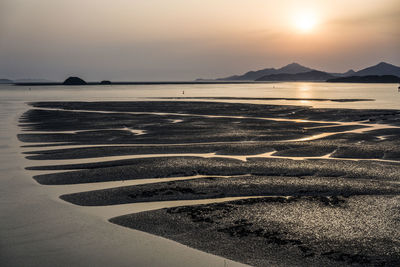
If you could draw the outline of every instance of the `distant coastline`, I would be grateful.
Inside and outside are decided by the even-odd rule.
[[[258,83],[262,84],[267,83],[272,83],[267,81],[150,81],[142,82],[113,82],[106,84],[99,82],[87,82],[84,86],[102,85],[106,86],[113,85],[166,85],[170,84],[172,85],[177,84],[175,85],[196,84],[249,84]],[[69,86],[64,84],[61,82],[53,82],[51,83],[13,83],[14,85],[23,86]],[[72,85],[75,86],[83,86],[81,85]]]
[[[318,81],[323,82],[325,81],[330,82],[336,78],[358,77],[377,76],[388,76],[386,75],[394,76],[400,79],[400,67],[384,62],[382,62],[375,65],[356,71],[351,69],[343,73],[331,73],[307,67],[296,63],[292,63],[280,68],[269,68],[253,71],[249,71],[241,75],[235,75],[223,78],[217,78],[218,81],[242,81],[246,80],[255,81]],[[369,78],[353,79],[361,83],[374,83],[383,80],[386,84],[389,79],[376,77]],[[397,82],[394,78],[394,83],[398,83]]]
[[[378,64],[358,71],[350,70],[343,73],[331,73],[313,69],[301,65],[297,63],[292,63],[283,67],[278,69],[274,68],[270,68],[254,71],[250,71],[242,75],[235,75],[224,78],[210,79],[204,79],[200,78],[193,81],[117,81],[113,82],[109,80],[104,80],[97,82],[87,82],[81,78],[77,77],[69,77],[63,82],[57,82],[40,79],[21,79],[17,80],[5,79],[0,79],[0,84],[12,84],[20,86],[53,86],[66,85],[70,86],[91,85],[160,85],[170,84],[173,85],[198,84],[245,84],[260,83],[283,82],[339,82],[362,83],[400,83],[400,67],[384,62]]]
[[[396,81],[392,82],[366,81],[368,80],[355,82],[356,81],[331,81],[309,80],[305,81],[299,80],[293,80],[291,81],[209,81],[205,82],[197,81],[170,81],[162,82],[164,81],[156,82],[151,81],[145,82],[113,82],[109,84],[104,84],[100,82],[88,82],[84,85],[71,85],[74,86],[99,86],[122,85],[182,85],[203,84],[268,84],[272,83],[295,82],[320,82],[335,83],[339,82],[360,83],[392,83],[396,84]],[[58,83],[13,83],[10,85],[23,86],[69,86],[64,84],[60,82]]]
[[[335,78],[327,80],[327,82],[337,83],[341,82],[342,83],[400,83],[400,78],[396,76],[392,75],[381,75],[383,76],[375,75],[370,75],[366,76],[357,76],[345,77]]]

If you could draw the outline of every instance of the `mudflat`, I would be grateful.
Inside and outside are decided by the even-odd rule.
[[[244,263],[257,266],[275,265],[286,266],[400,265],[399,203],[400,157],[400,110],[315,109],[311,107],[187,101],[139,101],[135,102],[32,102],[32,108],[21,117],[21,127],[25,130],[18,138],[32,147],[26,156],[36,163],[28,169],[48,171],[33,178],[42,185],[59,185],[155,178],[160,179],[159,183],[127,186],[62,195],[61,199],[82,206],[96,206],[159,201],[206,199],[229,197],[254,197],[249,199],[148,211],[111,218],[113,223],[165,237],[198,249]],[[163,178],[188,177],[184,180],[163,182]],[[195,175],[208,176],[193,179]]]

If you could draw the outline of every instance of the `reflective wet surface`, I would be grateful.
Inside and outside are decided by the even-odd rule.
[[[285,160],[302,162],[310,160],[364,162],[398,165],[399,161],[395,156],[385,157],[375,155],[359,157],[342,149],[356,143],[374,146],[381,142],[380,146],[387,152],[394,152],[386,148],[397,138],[399,125],[392,122],[362,120],[348,121],[321,119],[288,118],[263,116],[197,114],[180,112],[152,112],[93,110],[66,110],[54,108],[34,108],[26,106],[22,101],[69,99],[90,100],[111,98],[121,93],[136,100],[147,101],[139,97],[164,96],[174,96],[176,89],[170,86],[156,87],[149,92],[147,88],[126,88],[118,87],[112,92],[100,89],[102,93],[95,97],[96,88],[71,89],[40,88],[27,92],[22,88],[7,88],[0,93],[6,100],[1,102],[1,119],[6,128],[2,128],[0,138],[2,180],[1,213],[5,215],[1,235],[1,259],[5,266],[71,266],[85,266],[89,265],[106,266],[117,264],[121,266],[150,266],[235,266],[240,264],[186,247],[178,243],[133,230],[119,227],[109,223],[108,219],[122,215],[173,207],[224,202],[247,198],[250,196],[224,197],[205,199],[162,201],[123,204],[110,206],[82,207],[70,204],[59,199],[61,195],[83,192],[133,186],[180,182],[207,179],[233,179],[235,175],[214,175],[200,174],[179,176],[179,172],[171,177],[149,177],[145,179],[73,184],[69,185],[38,185],[31,176],[62,173],[67,171],[78,172],[91,163],[101,165],[110,162],[128,160],[150,160],[154,158],[190,158],[236,160],[244,163],[255,160]],[[153,138],[154,134],[151,130],[123,125],[113,128],[54,130],[33,130],[25,125],[17,126],[20,117],[27,109],[63,112],[129,116],[142,115],[157,117],[182,127],[189,121],[195,123],[196,119],[226,120],[239,125],[248,120],[279,123],[298,124],[299,131],[296,136],[284,135],[276,140],[239,140],[248,133],[237,131],[236,140],[193,141],[160,143],[144,142],[119,143],[115,141],[89,143],[63,142],[47,142],[43,136],[75,136],[98,133],[108,138],[114,134],[138,138]],[[398,108],[397,95],[393,95],[390,85],[341,85],[337,89],[324,84],[281,84],[281,93],[272,92],[268,85],[253,85],[243,93],[243,85],[235,85],[224,89],[239,92],[244,96],[277,96],[286,91],[303,98],[327,97],[336,89],[338,98],[367,96],[376,100],[367,102],[343,102],[300,100],[259,100],[239,99],[215,100],[205,99],[197,101],[218,101],[265,104],[300,104],[318,107]],[[62,155],[64,149],[103,149],[106,153],[112,147],[155,148],[152,153],[127,152],[122,155],[87,154],[81,158],[68,157],[59,159],[26,160],[24,156],[44,156],[39,152],[59,150],[56,154]],[[234,146],[243,145],[266,146],[266,152],[258,152],[254,148],[234,153],[214,151],[205,152],[171,153],[167,148],[173,146],[182,147],[224,145]],[[289,150],[278,146],[306,146],[311,142],[321,142],[321,146],[332,145],[326,153],[320,152],[318,156],[311,156],[298,152],[293,155],[286,155]],[[226,91],[194,86],[185,90],[186,95],[226,95]],[[16,138],[18,133],[43,139],[35,142],[20,143]],[[59,170],[41,169],[48,166],[58,166]],[[79,169],[66,166],[70,164],[81,164]],[[380,94],[376,94],[376,86],[384,89]],[[38,170],[24,170],[25,167],[38,167]],[[78,98],[70,90],[82,93]],[[337,126],[352,127],[335,130]],[[268,195],[257,195],[250,198],[264,197]],[[336,147],[338,140],[343,143]],[[356,166],[362,170],[364,165]]]

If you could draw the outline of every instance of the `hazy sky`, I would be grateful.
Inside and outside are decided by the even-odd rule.
[[[190,80],[201,77],[206,78],[220,77],[268,67],[280,67],[292,62],[297,62],[307,66],[333,72],[343,72],[351,68],[358,69],[384,61],[400,66],[400,0],[195,0],[0,0],[0,78],[44,78],[63,81],[67,76],[76,75],[92,81],[101,79],[141,81],[152,80]],[[302,23],[312,24],[307,32],[301,29]]]

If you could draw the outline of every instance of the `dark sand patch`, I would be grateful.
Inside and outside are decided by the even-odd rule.
[[[239,144],[235,143],[219,144],[208,143],[202,144],[172,145],[155,146],[151,145],[143,146],[107,146],[66,149],[58,149],[39,151],[33,151],[25,153],[28,159],[39,160],[62,159],[73,159],[98,157],[100,155],[103,157],[115,156],[134,155],[170,154],[205,153],[215,153],[219,155],[252,155],[270,152],[275,150],[270,144],[257,142]]]
[[[216,204],[171,208],[128,215],[110,219],[113,223],[158,235],[204,251],[256,266],[341,266],[345,265],[368,266],[394,266],[400,264],[399,245],[399,200],[399,196],[356,196],[348,198],[333,196],[331,197],[279,197],[243,200]]]
[[[400,193],[400,185],[394,184],[389,182],[360,179],[351,179],[328,177],[323,178],[315,177],[286,177],[264,176],[247,176],[243,177],[219,178],[210,178],[147,184],[142,185],[121,187],[63,195],[60,199],[82,206],[99,206],[143,202],[183,200],[217,198],[247,196],[324,196],[341,195],[345,196],[360,195],[391,195]]]
[[[154,178],[177,177],[199,175],[244,175],[248,174],[266,176],[294,176],[341,177],[365,179],[373,179],[393,181],[399,181],[400,177],[400,164],[396,163],[376,162],[360,162],[333,160],[300,160],[251,158],[246,162],[234,159],[214,158],[188,157],[160,157],[158,158],[152,158],[134,159],[96,163],[48,166],[29,167],[30,170],[78,170],[76,171],[46,174],[33,176],[35,180],[42,184],[54,185],[99,182]]]

